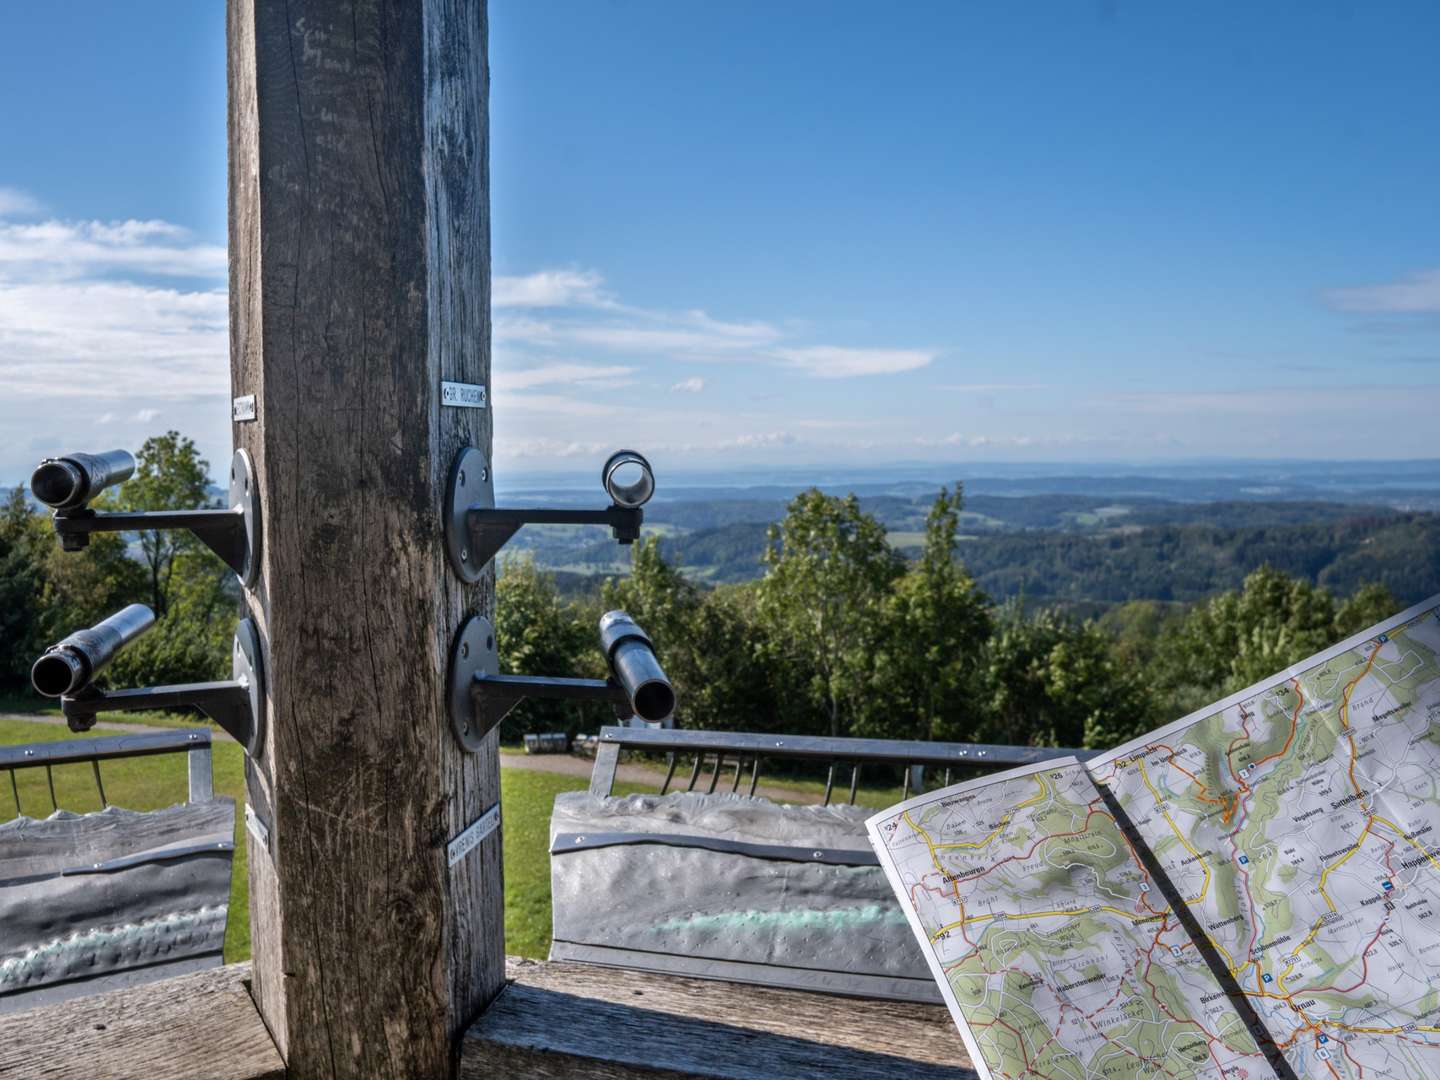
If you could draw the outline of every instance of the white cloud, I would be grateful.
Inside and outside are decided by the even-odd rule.
[[[786,431],[772,431],[774,432],[743,434],[737,437],[719,442],[716,448],[723,449],[757,449],[774,448],[794,445],[800,442],[794,434]]]
[[[1427,314],[1440,313],[1440,269],[1415,273],[1400,281],[1375,285],[1333,289],[1324,294],[1327,304],[1338,311],[1370,313]]]
[[[506,396],[501,403],[505,409],[529,412],[541,412],[559,416],[588,416],[593,417],[617,415],[624,410],[617,406],[552,394],[516,394]]]
[[[923,350],[852,348],[823,345],[818,346],[775,348],[774,355],[794,367],[818,378],[843,378],[866,375],[895,374],[928,366],[935,358],[935,352]]]
[[[607,443],[590,442],[548,438],[508,438],[494,440],[494,454],[497,459],[532,463],[538,459],[582,459],[595,458],[607,451]]]
[[[124,282],[50,282],[18,285],[0,277],[0,379],[9,394],[49,398],[70,397],[121,399],[138,396],[172,398],[221,393],[228,388],[228,298],[223,290],[188,292]]]
[[[695,394],[701,393],[705,388],[705,381],[703,377],[693,376],[675,383],[670,388],[671,392]]]
[[[989,393],[1013,391],[1033,391],[1046,390],[1052,387],[1048,384],[1022,384],[1018,383],[1006,384],[940,384],[937,388],[943,390],[962,393]]]
[[[497,308],[535,308],[580,306],[605,307],[611,303],[601,290],[603,279],[599,273],[592,271],[566,269],[562,270],[547,270],[521,276],[496,276],[492,282],[492,305]]]
[[[152,408],[145,408],[139,410],[135,413],[134,418],[137,422],[144,423],[150,423],[160,415],[160,411]]]
[[[0,186],[0,217],[36,215],[41,212],[41,204],[32,196],[25,192],[15,188]]]
[[[130,220],[117,222],[48,220],[34,223],[0,222],[0,281],[21,279],[26,281],[92,279],[124,272],[172,277],[187,277],[223,280],[227,269],[226,247],[196,242],[185,229],[167,222]]]
[[[77,398],[113,401],[138,398],[172,400],[221,395],[228,389],[228,298],[223,283],[226,270],[225,248],[196,241],[187,230],[168,222],[131,220],[114,222],[50,220],[32,223],[0,221],[0,378],[10,395],[25,398]],[[189,289],[151,283],[156,277],[210,279],[217,284]]]
[[[567,362],[548,364],[521,370],[497,367],[492,374],[493,388],[498,392],[523,390],[538,386],[561,384],[581,385],[601,383],[613,383],[633,374],[636,370],[633,366],[611,365],[599,365]]]

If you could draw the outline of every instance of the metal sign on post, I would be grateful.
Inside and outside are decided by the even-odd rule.
[[[497,802],[453,840],[447,846],[448,864],[453,867],[497,828],[500,822],[500,804]]]
[[[487,408],[486,387],[482,385],[445,381],[441,381],[441,404],[445,406],[475,408]]]

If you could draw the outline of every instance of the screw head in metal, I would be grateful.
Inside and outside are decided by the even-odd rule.
[[[468,549],[461,549],[461,557],[462,561],[468,561]]]
[[[462,658],[467,658],[469,654],[469,646],[468,642],[462,642],[460,652]]]
[[[481,481],[484,482],[489,479],[489,474],[488,467],[482,467],[481,472]]]
[[[459,471],[458,481],[460,486],[465,486],[466,482],[466,474],[464,470]]]

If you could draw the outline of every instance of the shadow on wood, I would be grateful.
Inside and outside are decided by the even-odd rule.
[[[943,1007],[854,1000],[832,996],[618,970],[572,963],[511,960],[507,974],[513,980],[464,1038],[460,1077],[519,1076],[557,1078],[686,1077],[727,1078],[786,1077],[801,1080],[854,1080],[878,1077],[930,1080],[972,1080],[976,1076],[949,1015]]]

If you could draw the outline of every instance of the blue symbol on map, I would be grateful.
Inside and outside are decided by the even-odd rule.
[[[1238,862],[1243,865],[1248,863],[1248,856],[1242,854],[1238,858]]]
[[[1321,1045],[1328,1043],[1329,1039],[1328,1035],[1322,1033],[1318,1035],[1318,1040]]]
[[[1272,981],[1272,976],[1267,973],[1262,975],[1262,982],[1268,983]]]
[[[1376,639],[1379,644],[1383,644],[1387,643],[1389,639],[1388,634],[1382,634],[1378,635]]]
[[[1394,888],[1393,883],[1387,879],[1382,882],[1382,889],[1388,892]]]

